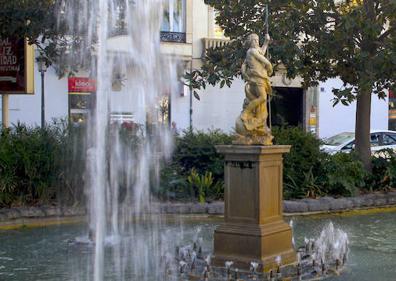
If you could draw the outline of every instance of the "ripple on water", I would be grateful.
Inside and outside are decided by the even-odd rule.
[[[8,261],[12,261],[15,259],[8,257],[0,257],[0,260]]]

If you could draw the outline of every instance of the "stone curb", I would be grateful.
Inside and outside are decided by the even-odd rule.
[[[74,208],[68,207],[70,208],[46,207],[19,207],[21,208],[0,209],[0,222],[11,221],[21,219],[45,218],[49,218],[54,217],[54,218],[63,217],[67,217],[84,216],[86,211],[82,208]]]
[[[291,214],[295,213],[332,212],[346,211],[355,209],[370,208],[378,207],[395,206],[396,204],[396,192],[390,192],[388,193],[368,194],[355,197],[345,198],[339,198],[325,197],[318,199],[307,199],[288,201],[290,200],[285,200],[283,205],[285,213]]]
[[[387,193],[369,194],[356,197],[346,198],[339,198],[325,197],[317,199],[285,200],[283,203],[284,213],[289,214],[319,213],[328,212],[335,212],[346,211],[356,209],[370,208],[392,206],[396,206],[396,192],[391,192]],[[68,217],[83,216],[87,214],[84,208],[69,208],[47,207],[23,207],[21,208],[0,209],[0,222],[11,221],[19,219],[41,218],[60,217]],[[161,203],[156,205],[154,209],[158,210],[164,214],[195,214],[224,215],[224,202],[202,203]]]

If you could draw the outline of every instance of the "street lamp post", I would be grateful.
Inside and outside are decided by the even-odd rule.
[[[47,70],[47,66],[45,58],[42,56],[40,57],[39,57],[37,62],[38,64],[38,70],[41,74],[41,128],[44,128],[45,124],[45,82],[44,84],[45,78],[45,73]]]

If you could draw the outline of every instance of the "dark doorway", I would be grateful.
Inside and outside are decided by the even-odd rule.
[[[292,126],[303,126],[303,104],[304,92],[302,88],[275,87],[273,89],[273,96],[271,102],[271,112],[272,126],[283,126],[287,125]]]

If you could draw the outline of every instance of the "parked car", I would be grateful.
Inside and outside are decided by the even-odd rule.
[[[324,145],[321,146],[321,150],[330,154],[334,154],[338,152],[349,152],[354,149],[355,143],[355,133],[351,132],[345,132],[338,134],[324,140]],[[382,130],[374,130],[370,132],[371,151],[374,152],[384,149],[396,149],[396,131]]]

